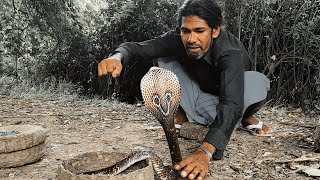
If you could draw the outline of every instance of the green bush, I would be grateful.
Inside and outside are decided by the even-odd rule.
[[[273,0],[264,1],[260,0],[246,0],[244,1],[226,1],[226,11],[229,12],[228,17],[232,25],[228,24],[233,33],[239,36],[241,40],[247,48],[251,57],[255,59],[257,70],[267,75],[272,80],[271,89],[269,95],[273,105],[284,104],[296,105],[301,106],[304,110],[313,109],[320,112],[320,55],[319,51],[320,43],[320,2],[315,0],[309,0],[305,1],[299,0],[295,1]]]
[[[172,16],[175,12],[177,8],[179,0],[174,0],[170,1],[164,0],[131,0],[117,1],[109,0],[98,3],[81,4],[81,1],[63,1],[57,0],[47,1],[25,0],[3,0],[3,11],[0,12],[1,21],[0,30],[1,41],[0,46],[0,74],[8,76],[12,76],[21,81],[27,79],[40,84],[46,81],[47,78],[63,79],[74,83],[84,88],[83,94],[89,94],[98,93],[97,66],[98,62],[108,55],[116,46],[125,41],[139,41],[151,38],[164,32],[172,27],[174,20]],[[121,90],[117,87],[116,91]]]
[[[173,29],[176,25],[175,14],[178,8],[180,0],[127,0],[120,3],[114,1],[110,2],[109,9],[107,9],[103,12],[107,22],[101,30],[101,38],[102,56],[99,58],[102,59],[107,56],[119,45],[124,42],[133,41],[142,41],[150,39],[160,35],[169,30]],[[101,80],[99,92],[105,96],[109,97],[115,94],[119,95],[121,99],[125,99],[126,101],[133,102],[141,96],[139,87],[140,81],[142,77],[152,65],[152,61],[149,63],[142,63],[135,61],[134,63],[124,69],[123,73],[120,79],[113,81],[109,78]],[[110,85],[110,82],[115,82]]]
[[[174,15],[182,0],[101,0],[88,3],[78,0],[54,0],[48,1],[26,0],[1,0],[0,5],[0,69],[0,76],[13,78],[15,83],[30,82],[35,85],[43,84],[49,79],[57,81],[71,82],[81,89],[81,94],[92,95],[98,93],[106,97],[117,95],[131,101],[139,96],[139,81],[151,64],[134,63],[125,68],[122,77],[116,80],[105,78],[98,80],[97,75],[97,63],[106,57],[120,44],[127,41],[143,41],[159,35],[173,28],[176,24]],[[320,2],[316,0],[297,0],[293,1],[275,0],[252,0],[234,1],[219,1],[224,7],[225,27],[237,35],[247,48],[249,53],[256,63],[256,69],[269,77],[273,83],[269,98],[273,105],[282,104],[297,104],[306,110],[311,109],[320,110],[320,55],[319,51],[320,43]]]

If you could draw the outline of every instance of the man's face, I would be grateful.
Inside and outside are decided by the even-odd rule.
[[[206,21],[197,16],[184,16],[186,17],[182,17],[182,23],[180,29],[180,35],[183,42],[186,50],[189,57],[193,59],[198,59],[202,58],[209,49],[210,47],[214,32],[214,30],[210,27],[209,26]]]

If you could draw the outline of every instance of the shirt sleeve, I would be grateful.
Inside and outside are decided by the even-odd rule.
[[[217,115],[215,121],[209,126],[209,130],[204,140],[205,141],[213,145],[217,149],[223,150],[227,145],[229,141],[231,135],[238,121],[242,116],[243,106],[244,84],[244,73],[243,56],[241,51],[234,51],[224,52],[219,60],[219,68],[221,69],[219,89],[219,104],[217,107]]]
[[[122,44],[115,50],[113,54],[117,53],[121,53],[123,55],[122,60],[122,64],[126,65],[132,60],[136,59],[146,61],[151,60],[155,58],[162,57],[177,55],[181,49],[184,49],[180,37],[176,32],[177,31],[170,31],[160,36],[153,39],[141,42],[127,42]]]

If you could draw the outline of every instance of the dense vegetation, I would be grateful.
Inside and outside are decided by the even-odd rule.
[[[116,80],[109,78],[97,79],[97,63],[109,54],[121,43],[127,41],[142,41],[161,34],[175,26],[175,13],[182,0],[98,0],[89,2],[77,0],[54,0],[48,1],[26,0],[1,0],[0,5],[0,38],[0,93],[8,95],[14,89],[23,89],[22,84],[38,88],[50,87],[72,89],[85,95],[101,94],[105,97],[116,95],[131,102],[139,97],[138,83],[141,77],[152,64],[142,64],[137,62],[126,67],[122,77]],[[280,0],[271,0],[267,1],[257,0],[229,0],[224,3],[225,27],[238,36],[247,48],[250,54],[256,61],[256,69],[265,74],[272,80],[272,88],[270,94],[271,104],[296,104],[307,110],[311,109],[320,111],[320,6],[319,0],[292,0],[288,1]],[[62,87],[58,82],[71,82],[74,83]]]
[[[320,0],[315,0],[297,1],[293,0],[287,1],[262,1],[256,0],[249,3],[239,3],[230,7],[238,7],[238,11],[233,11],[240,14],[232,27],[235,34],[238,33],[241,40],[247,48],[252,58],[256,59],[256,69],[265,74],[272,80],[272,88],[269,94],[274,104],[295,104],[300,106],[306,111],[309,109],[320,110],[320,15]]]

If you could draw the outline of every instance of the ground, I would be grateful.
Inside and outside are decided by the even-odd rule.
[[[148,148],[153,148],[158,155],[164,160],[165,164],[170,164],[169,154],[164,134],[159,124],[153,116],[140,104],[133,105],[114,103],[104,106],[93,103],[45,101],[39,100],[22,100],[0,97],[0,126],[19,124],[29,124],[42,126],[48,129],[49,135],[46,141],[46,154],[40,161],[23,167],[0,169],[0,179],[54,179],[59,165],[64,160],[81,153],[96,151],[104,151],[113,152],[117,151],[126,152]],[[315,115],[305,115],[298,109],[292,109],[276,107],[264,107],[257,116],[273,128],[279,130],[292,129],[292,133],[279,133],[269,137],[261,137],[253,136],[244,131],[235,130],[225,152],[224,158],[219,161],[211,161],[210,166],[210,172],[207,179],[314,179],[305,174],[290,167],[288,162],[301,157],[310,157],[309,161],[304,160],[295,163],[319,168],[319,155],[313,152],[313,140],[312,133],[315,127],[315,122],[320,118]],[[179,138],[183,158],[196,150],[200,143],[199,141]]]

